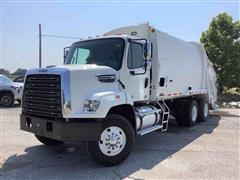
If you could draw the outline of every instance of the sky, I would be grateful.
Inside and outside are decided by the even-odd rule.
[[[28,69],[38,67],[38,24],[41,23],[42,27],[42,34],[46,34],[81,38],[85,38],[91,36],[101,35],[111,30],[122,26],[135,25],[147,22],[151,25],[160,30],[187,41],[199,41],[202,32],[207,30],[210,22],[212,18],[220,13],[226,12],[233,17],[234,21],[239,20],[239,1],[221,0],[199,0],[195,1],[191,0],[175,0],[165,1],[161,0],[139,1],[134,2],[134,0],[128,1],[105,0],[100,2],[94,1],[46,1],[7,1],[1,0],[1,53],[0,68],[9,69],[12,73],[18,68],[24,68]],[[69,39],[49,37],[42,37],[42,56],[43,66],[52,65],[59,65],[63,63],[63,48],[70,45],[78,39]]]

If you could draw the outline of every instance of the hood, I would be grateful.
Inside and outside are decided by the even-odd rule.
[[[69,111],[65,117],[69,116],[73,117],[76,116],[77,118],[77,113],[83,113],[83,105],[85,100],[91,100],[91,99],[95,93],[114,91],[119,90],[119,84],[116,80],[120,77],[118,71],[106,66],[101,66],[88,64],[86,65],[64,65],[46,68],[36,69],[32,69],[27,72],[27,74],[57,74],[61,75],[61,86],[63,93],[62,92],[63,99],[63,103],[72,108],[70,113]],[[110,79],[115,76],[115,81],[104,81]],[[103,80],[99,79],[102,78]]]
[[[12,81],[12,82],[7,83],[3,83],[3,85],[13,86],[19,88],[23,87],[23,83],[17,83]]]
[[[84,71],[91,72],[96,72],[109,73],[113,73],[118,74],[118,71],[114,70],[114,69],[107,66],[101,66],[93,64],[85,64],[81,65],[73,64],[67,64],[63,65],[55,66],[50,66],[46,68],[39,68],[31,69],[26,73],[29,74],[33,74],[37,73],[37,74],[41,73],[46,74],[50,73],[51,74],[64,72],[68,71],[73,72],[86,72]]]
[[[72,72],[75,71],[88,71],[103,72],[108,73],[106,72],[113,73],[117,74],[118,72],[112,68],[111,68],[107,66],[101,66],[93,64],[84,64],[80,65],[70,64],[65,64],[67,65],[63,65],[54,67],[52,68],[65,68]]]
[[[119,85],[117,81],[113,82],[103,82],[98,78],[102,76],[102,75],[106,77],[108,75],[115,75],[116,78],[120,77],[119,76],[117,71],[111,68],[106,66],[88,65],[65,65],[60,67],[66,68],[69,70],[70,78],[70,83],[71,101],[72,107],[71,116],[74,117],[75,115],[83,110],[83,104],[85,100],[89,100],[92,98],[93,94],[102,92],[113,91],[119,89]]]
[[[15,82],[12,83],[14,86],[23,87],[23,83],[17,82]]]

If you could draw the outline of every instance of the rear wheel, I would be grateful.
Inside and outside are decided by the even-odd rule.
[[[114,114],[107,116],[107,117],[103,123],[100,138],[99,136],[99,141],[96,141],[88,142],[88,150],[91,155],[95,161],[96,161],[107,166],[115,165],[120,163],[126,159],[129,155],[133,147],[135,140],[135,134],[132,126],[129,122],[128,120],[121,116],[119,115]]]
[[[208,103],[205,99],[201,99],[198,103],[198,120],[199,122],[203,121],[207,121],[209,114],[209,107]]]
[[[189,100],[191,101],[187,101],[184,105],[183,112],[183,117],[184,125],[187,126],[192,126],[196,124],[198,116],[198,105],[196,101],[194,100]]]
[[[7,92],[5,93],[3,93],[0,98],[0,104],[4,107],[11,107],[14,102],[14,97],[11,93]]]
[[[185,103],[184,101],[180,101],[176,104],[175,111],[175,117],[176,123],[180,126],[184,126],[183,110]]]
[[[64,143],[64,142],[56,140],[41,136],[35,134],[35,137],[42,143],[46,145],[59,145]]]

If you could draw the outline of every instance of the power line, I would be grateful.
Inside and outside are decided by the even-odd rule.
[[[40,36],[36,36],[27,47],[24,51],[17,59],[17,60],[13,66],[14,67],[12,68],[13,70],[23,57],[24,56],[27,54],[32,47],[33,45],[39,37]],[[77,37],[63,36],[57,35],[43,34],[42,37],[48,37],[59,38],[72,39],[76,39],[80,40],[82,38]]]
[[[13,66],[13,70],[15,67],[20,61],[23,56],[27,54],[27,53],[31,48],[34,43],[35,43],[38,38],[38,36],[36,36],[27,47],[23,53],[22,52],[21,57],[20,55],[18,59],[17,57],[17,60],[15,64]]]
[[[24,56],[25,56],[32,47],[32,46],[36,41],[39,37],[40,36],[36,36],[27,47],[24,51],[17,59],[17,60],[13,66],[14,67],[12,68],[13,70],[23,57]],[[82,38],[77,37],[63,36],[57,35],[43,34],[42,37],[47,37],[60,38],[75,39],[81,40],[80,39]]]
[[[43,34],[42,37],[48,37],[61,38],[74,39],[79,39],[79,40],[82,38],[77,37],[63,36],[55,35]]]

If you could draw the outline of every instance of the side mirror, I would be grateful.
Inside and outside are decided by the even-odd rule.
[[[64,50],[63,55],[64,61],[65,63],[65,60],[69,52],[70,47],[65,47]]]
[[[146,70],[150,70],[152,65],[152,64],[151,60],[144,60],[144,69]]]
[[[152,56],[152,43],[148,41],[147,40],[144,46],[144,59],[147,60],[151,60]]]

